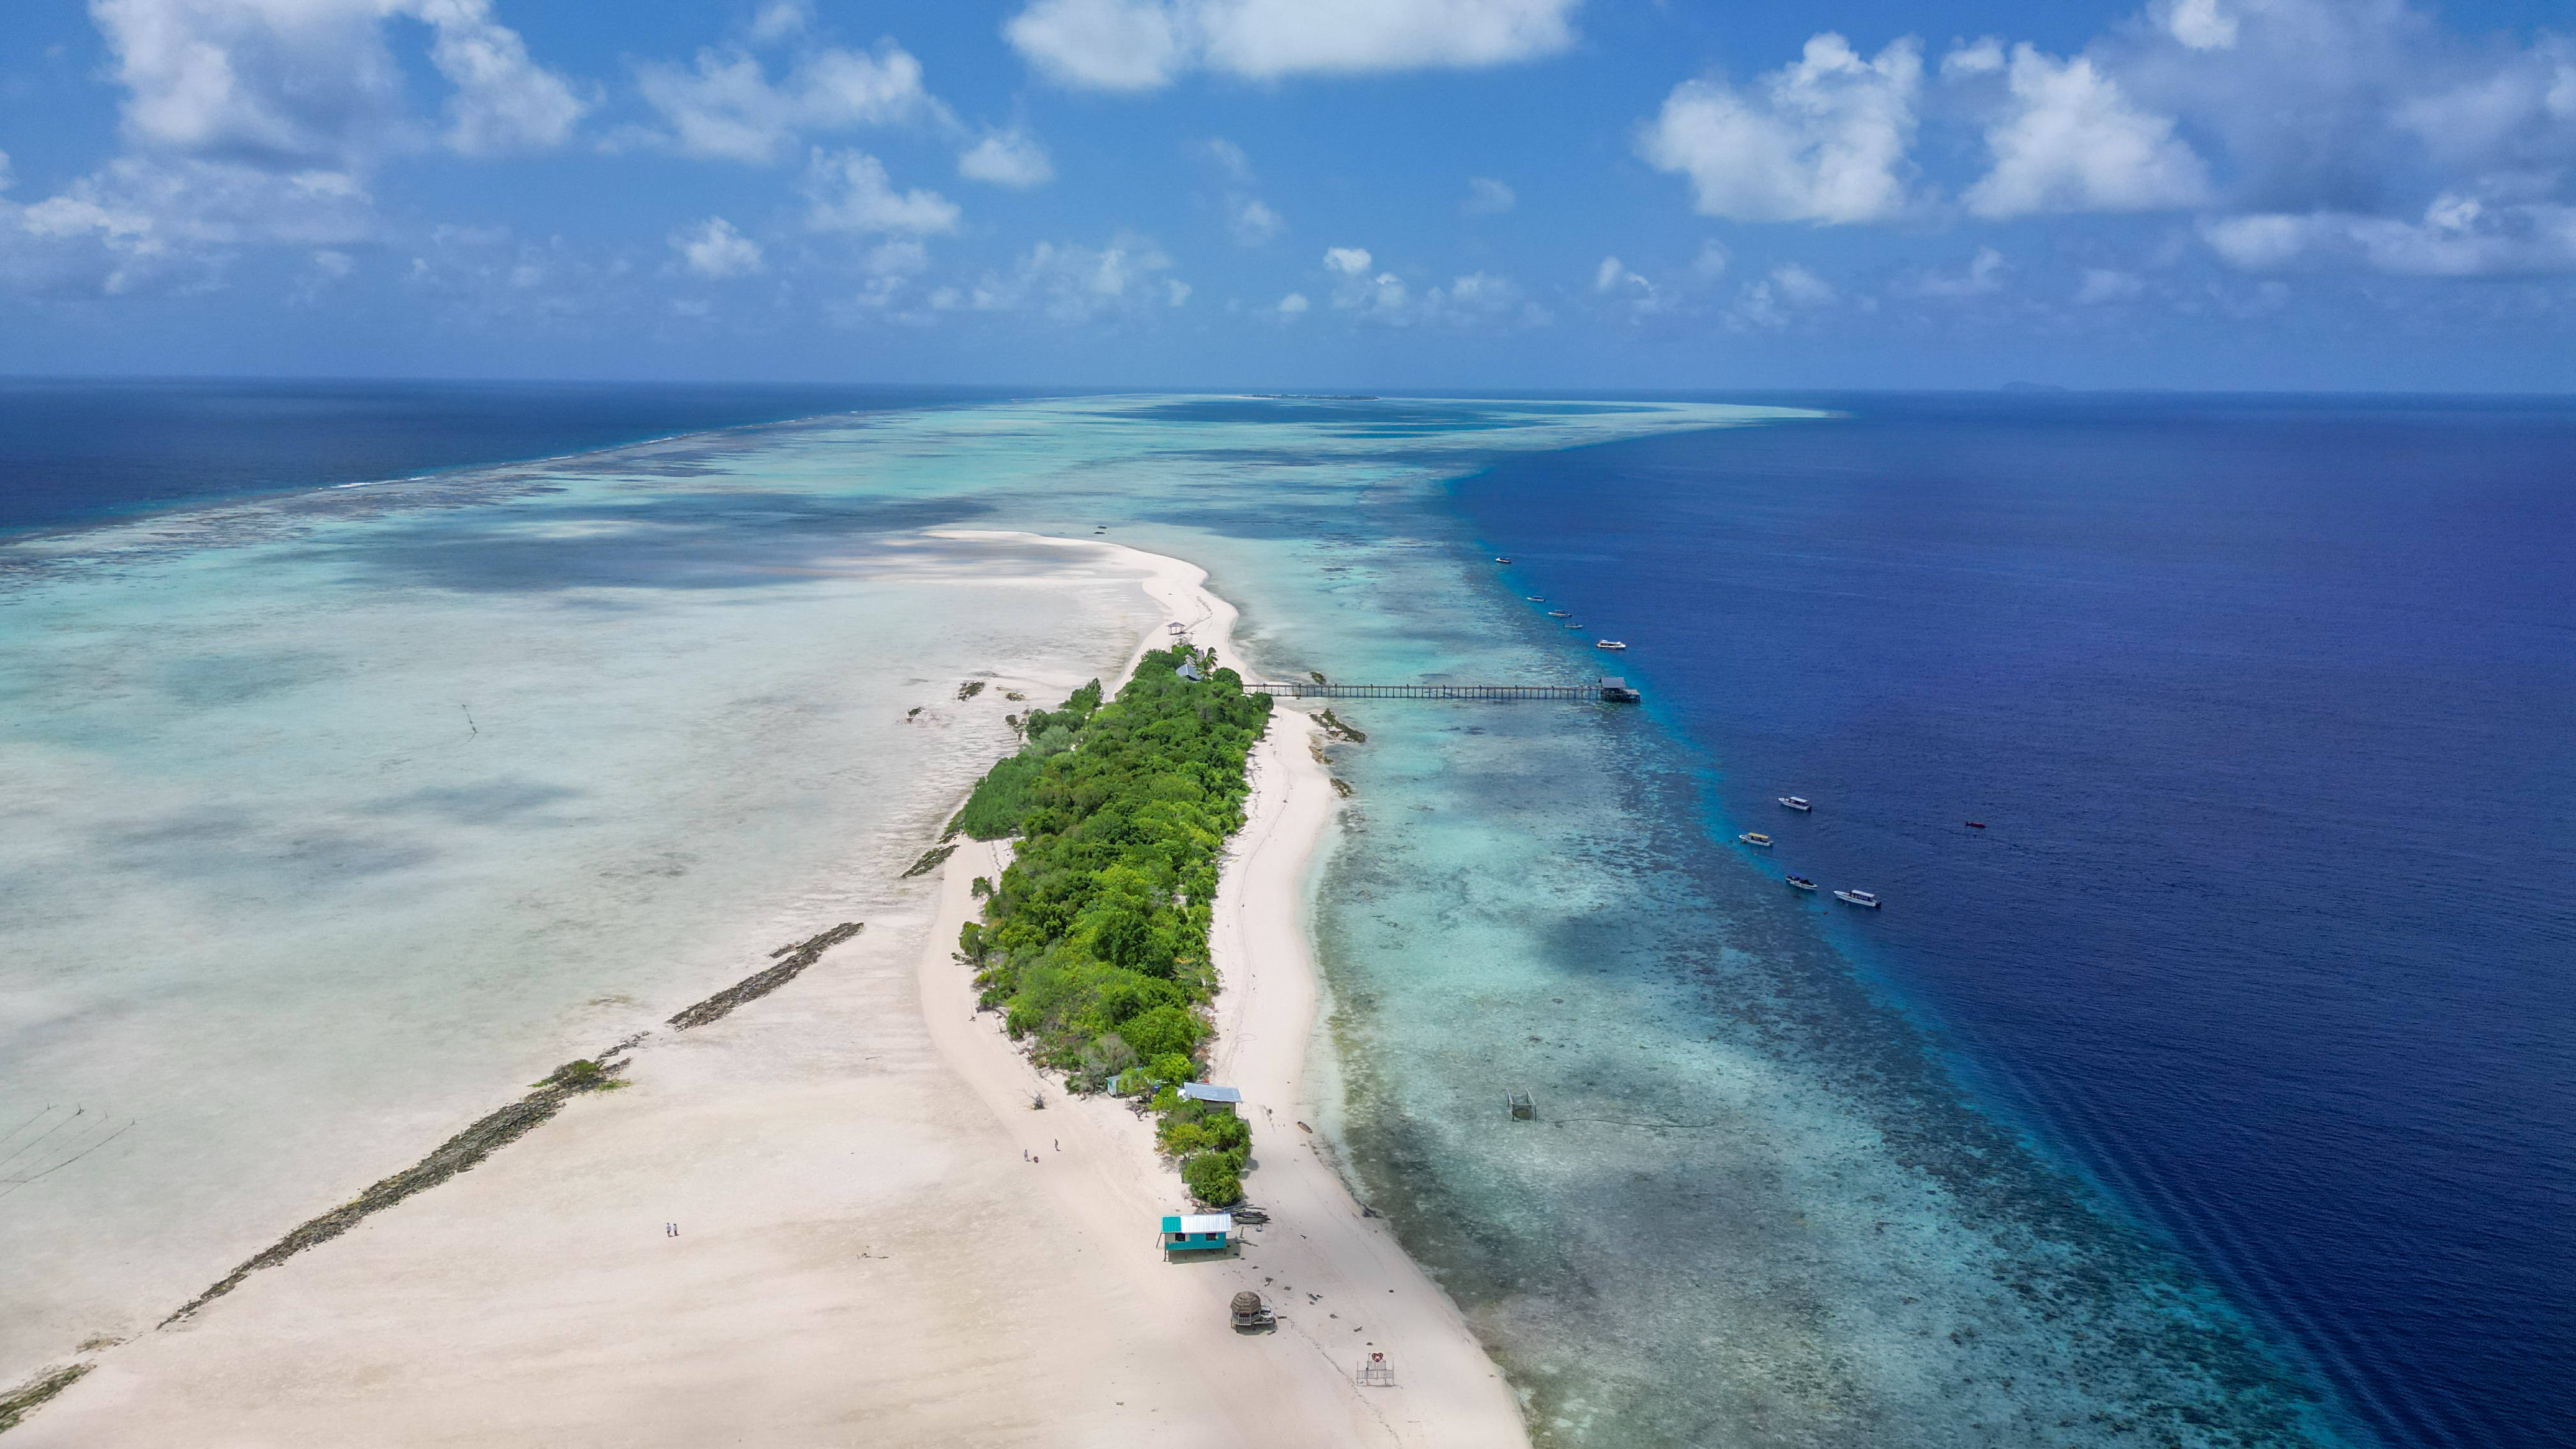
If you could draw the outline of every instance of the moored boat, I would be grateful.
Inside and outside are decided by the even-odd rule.
[[[1818,889],[1817,883],[1805,877],[1797,875],[1790,875],[1785,878],[1787,884],[1800,891],[1812,893]]]
[[[1595,649],[1613,651],[1624,651],[1628,646],[1620,640],[1596,640]]]
[[[1775,843],[1769,835],[1756,832],[1744,832],[1739,835],[1739,842],[1758,847],[1767,848]]]
[[[1777,803],[1787,808],[1802,812],[1812,811],[1812,805],[1805,797],[1793,796],[1777,797]]]
[[[1874,893],[1858,889],[1844,890],[1837,889],[1834,893],[1836,898],[1852,905],[1872,909],[1880,909],[1882,902]]]
[[[1570,611],[1552,610],[1547,612],[1549,617],[1563,619],[1570,618]]]

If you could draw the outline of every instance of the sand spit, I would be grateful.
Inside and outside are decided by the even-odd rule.
[[[923,877],[896,880],[865,934],[822,943],[763,1000],[642,1042],[628,1055],[623,1088],[563,1102],[543,1132],[298,1254],[174,1325],[98,1355],[94,1371],[14,1432],[12,1445],[979,1445],[1506,1446],[1525,1442],[1513,1397],[1450,1303],[1350,1196],[1315,1137],[1303,1072],[1318,996],[1300,905],[1311,854],[1337,803],[1306,715],[1283,708],[1255,758],[1249,820],[1224,871],[1217,908],[1219,1077],[1242,1087],[1257,1134],[1250,1193],[1272,1216],[1235,1259],[1180,1266],[1160,1260],[1154,1219],[1183,1203],[1176,1175],[1155,1158],[1149,1125],[1114,1100],[1069,1098],[1014,1051],[951,951],[977,876],[999,871],[1001,850],[969,842]],[[961,532],[950,537],[1094,551],[1102,566],[1135,572],[1199,642],[1226,653],[1233,613],[1187,564],[1094,542]],[[1240,1337],[1225,1326],[1226,1300],[1248,1286],[1281,1307],[1277,1333]],[[1055,686],[1037,666],[994,673],[994,686],[1035,696]],[[1396,1386],[1361,1388],[1356,1368],[1383,1353]]]

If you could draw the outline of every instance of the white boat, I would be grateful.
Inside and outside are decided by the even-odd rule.
[[[1594,646],[1598,649],[1612,651],[1623,651],[1628,647],[1623,641],[1609,640],[1598,640]]]
[[[1801,812],[1807,812],[1812,810],[1812,805],[1806,798],[1795,796],[1777,797],[1777,803],[1784,807]]]
[[[1561,619],[1570,618],[1570,611],[1552,610],[1547,612],[1549,617],[1557,618]]]
[[[1739,835],[1739,841],[1749,845],[1765,848],[1771,847],[1774,843],[1770,836],[1757,832],[1746,832]]]
[[[1805,877],[1796,875],[1790,875],[1785,878],[1788,885],[1800,891],[1812,893],[1818,889],[1817,883]]]
[[[1834,895],[1838,899],[1852,905],[1872,909],[1879,909],[1882,903],[1874,893],[1868,891],[1856,890],[1835,890]]]

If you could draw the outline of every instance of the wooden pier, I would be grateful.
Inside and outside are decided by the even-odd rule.
[[[1596,683],[1583,685],[1383,684],[1336,684],[1293,681],[1269,682],[1248,686],[1254,690],[1286,698],[1472,700],[1533,700],[1637,702],[1636,692],[1619,679],[1605,678]]]

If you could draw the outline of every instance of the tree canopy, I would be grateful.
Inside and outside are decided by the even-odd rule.
[[[1159,1138],[1195,1196],[1218,1206],[1238,1201],[1250,1134],[1238,1118],[1179,1100],[1176,1087],[1202,1072],[1215,980],[1207,941],[1223,842],[1243,825],[1248,752],[1266,728],[1273,701],[1264,693],[1246,694],[1235,671],[1215,667],[1213,654],[1180,647],[1145,654],[1132,680],[1106,705],[1096,680],[1053,711],[1032,711],[1021,725],[1028,744],[986,773],[951,827],[982,840],[1019,836],[1015,857],[985,902],[984,920],[963,927],[959,950],[977,969],[982,1002],[1005,1011],[1006,1026],[1040,1065],[1064,1071],[1073,1090],[1150,1094],[1162,1120]],[[1193,680],[1177,672],[1186,662],[1203,677]]]

